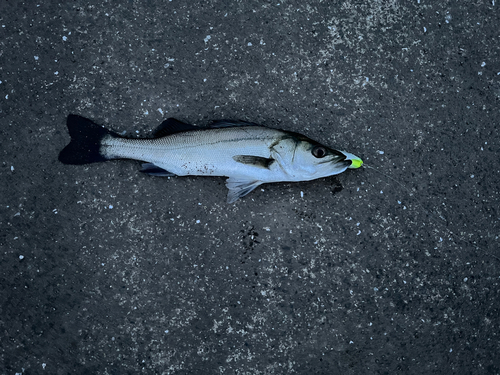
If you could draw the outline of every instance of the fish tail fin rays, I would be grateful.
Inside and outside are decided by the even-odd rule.
[[[251,180],[240,178],[231,177],[226,180],[226,187],[229,189],[227,197],[227,203],[231,204],[240,198],[248,194],[264,182],[257,180]]]
[[[77,115],[70,114],[67,119],[67,125],[71,140],[69,144],[59,153],[59,161],[65,164],[71,164],[78,165],[91,163],[109,160],[109,157],[104,156],[100,151],[102,139],[108,136],[120,138],[118,134],[104,128],[90,120]]]

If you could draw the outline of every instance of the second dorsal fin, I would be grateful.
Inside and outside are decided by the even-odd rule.
[[[249,126],[263,126],[254,123],[240,120],[231,120],[223,119],[221,120],[215,120],[208,126],[211,128],[219,128],[230,127]]]
[[[162,122],[155,130],[153,134],[155,138],[158,138],[177,133],[196,130],[199,130],[200,128],[193,125],[187,124],[173,118],[169,118]]]

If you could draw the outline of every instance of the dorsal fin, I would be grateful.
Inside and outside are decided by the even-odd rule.
[[[177,133],[196,130],[199,130],[200,128],[193,125],[187,124],[173,118],[169,118],[162,122],[155,130],[153,134],[155,138],[158,138]]]
[[[214,128],[235,127],[242,126],[263,126],[254,123],[240,120],[231,120],[224,119],[220,120],[214,120],[209,126],[209,127]]]

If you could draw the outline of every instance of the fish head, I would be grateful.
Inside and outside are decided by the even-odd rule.
[[[301,135],[297,135],[280,140],[273,148],[273,152],[272,156],[284,173],[288,175],[290,181],[298,181],[311,180],[338,174],[349,168],[358,168],[364,163],[360,158],[350,153],[333,149]]]

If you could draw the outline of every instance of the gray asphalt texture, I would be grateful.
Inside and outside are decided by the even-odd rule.
[[[0,1],[0,365],[2,374],[500,374],[499,127],[500,81],[499,2],[375,1],[127,1],[20,2]],[[196,177],[156,178],[139,173],[140,162],[118,161],[81,166],[61,165],[56,156],[69,141],[65,118],[72,112],[130,136],[147,137],[168,116],[203,127],[216,119],[239,119],[301,133],[326,144],[358,155],[386,176],[366,167],[310,182],[266,184],[235,204],[227,205],[224,179]]]

